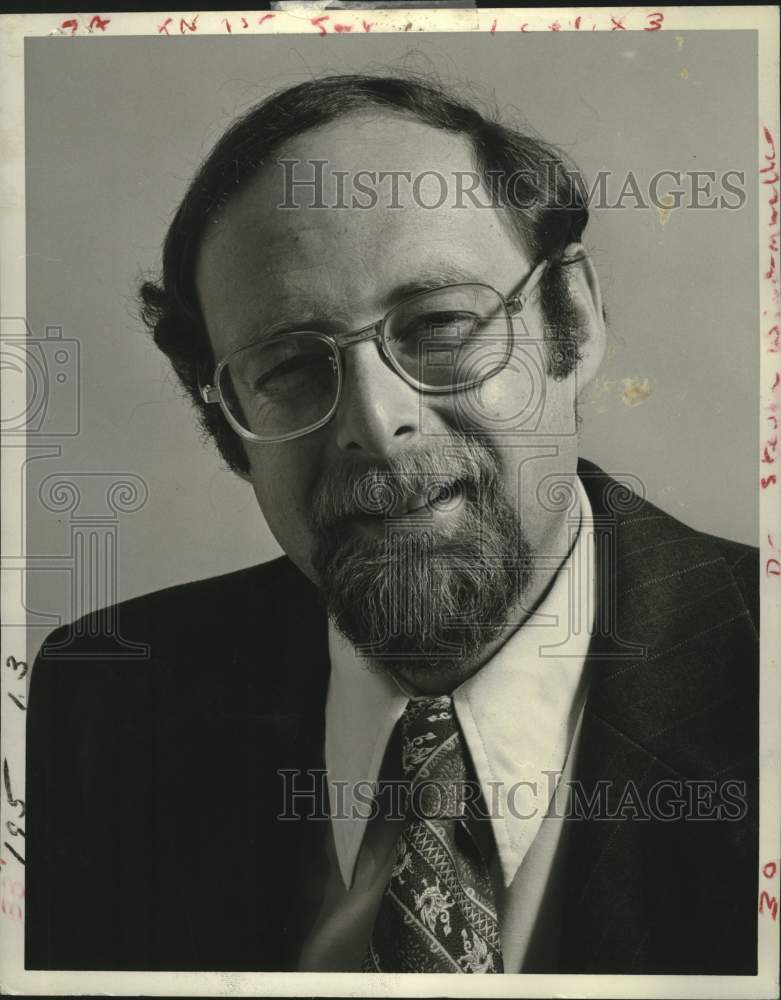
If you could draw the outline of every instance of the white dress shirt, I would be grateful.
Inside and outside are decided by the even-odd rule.
[[[482,668],[453,691],[454,708],[489,811],[496,848],[491,871],[499,917],[505,973],[555,968],[557,929],[565,824],[559,817],[564,811],[588,682],[584,666],[594,620],[594,550],[592,512],[581,482],[576,476],[581,516],[574,540],[547,593],[535,611]],[[410,698],[389,675],[371,670],[347,640],[329,626],[329,650],[332,668],[326,706],[325,754],[332,816],[326,843],[326,886],[322,907],[300,950],[299,971],[359,971],[394,859],[401,822],[378,817],[367,821],[365,801],[352,795],[357,783],[378,780],[390,737]]]

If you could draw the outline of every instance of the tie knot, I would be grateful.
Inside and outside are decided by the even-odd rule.
[[[402,765],[405,778],[412,783],[414,810],[430,818],[455,818],[461,815],[466,771],[462,741],[451,696],[440,696],[435,698],[417,699],[410,701],[401,719]]]

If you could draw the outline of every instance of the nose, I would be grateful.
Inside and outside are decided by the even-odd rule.
[[[420,434],[420,394],[391,368],[382,355],[377,342],[372,340],[352,345],[343,354],[343,380],[341,396],[334,420],[336,444],[342,450],[369,460],[385,460],[416,441]]]

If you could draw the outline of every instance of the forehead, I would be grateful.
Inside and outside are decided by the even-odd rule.
[[[318,313],[356,325],[386,307],[396,288],[412,283],[423,271],[459,272],[507,291],[520,279],[527,261],[505,213],[486,206],[490,197],[480,181],[471,143],[466,137],[428,126],[403,115],[384,113],[352,115],[308,132],[285,144],[228,204],[206,233],[197,264],[196,280],[207,324],[216,348],[228,347],[249,332],[247,325],[273,321],[288,313],[302,317]],[[317,201],[311,182],[316,173],[322,181]],[[463,192],[474,189],[473,198]]]

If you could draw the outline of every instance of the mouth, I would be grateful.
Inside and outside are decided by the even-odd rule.
[[[443,527],[454,524],[463,515],[463,502],[467,496],[467,485],[458,479],[445,484],[441,480],[422,490],[397,497],[393,505],[381,512],[373,513],[357,513],[350,518],[352,524],[373,536],[380,536],[385,534],[391,525],[413,529],[430,530],[437,526]]]
[[[424,490],[409,495],[397,502],[386,516],[393,518],[427,514],[431,512],[442,512],[453,509],[459,505],[464,495],[464,486],[459,480],[448,483],[437,483]]]
[[[353,506],[319,530],[336,531],[340,530],[349,535],[356,529],[374,536],[383,536],[391,525],[413,529],[428,529],[438,526],[450,529],[463,517],[467,501],[475,501],[478,491],[477,485],[466,478],[448,480],[438,477],[425,487],[414,492],[402,491],[397,487],[394,495],[379,494],[373,502]]]

